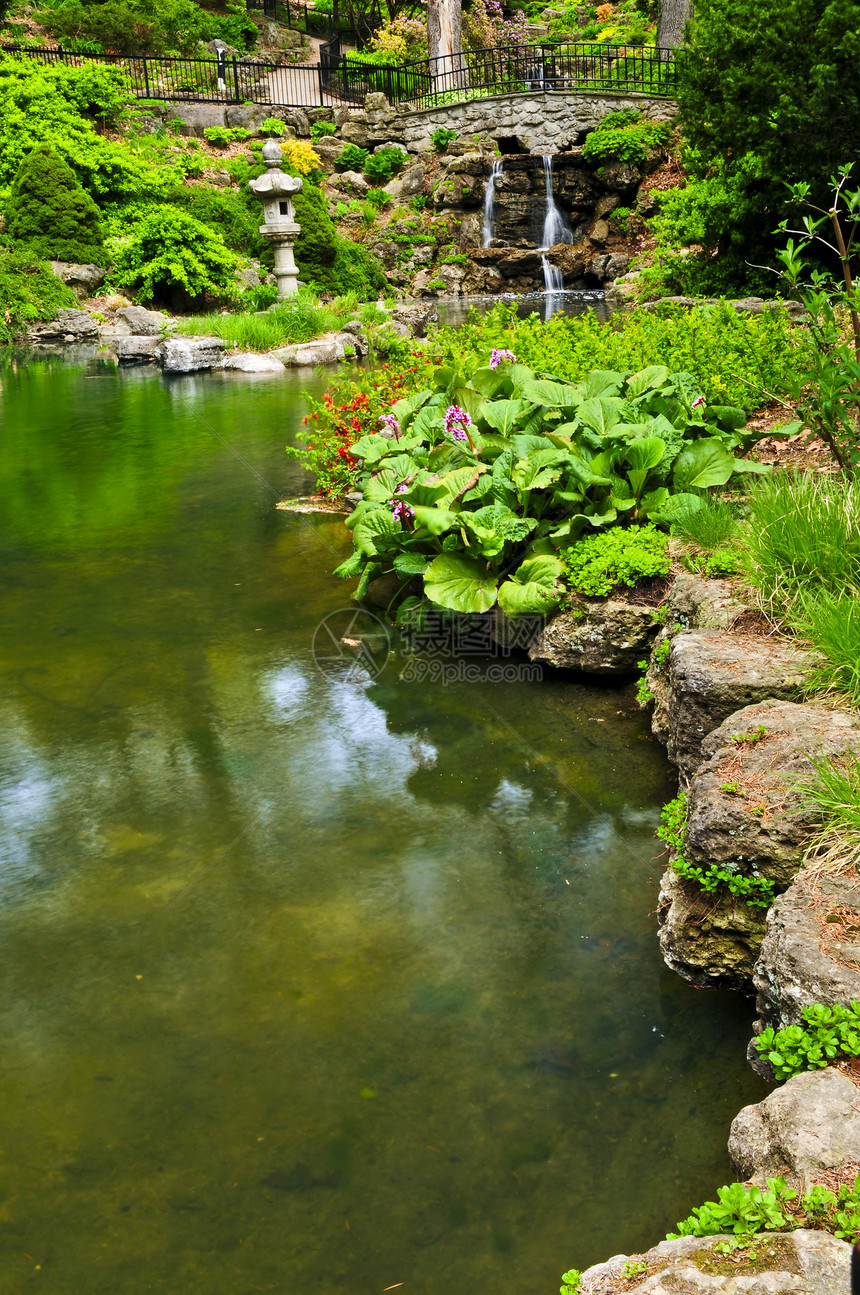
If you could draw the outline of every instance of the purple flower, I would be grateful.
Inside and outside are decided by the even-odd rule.
[[[392,511],[392,516],[402,522],[415,516],[414,509],[408,505],[404,500],[393,502]],[[409,486],[407,482],[403,482],[396,487],[395,494],[402,494],[409,490]]]
[[[472,420],[469,414],[459,406],[453,405],[448,408],[445,417],[445,431],[458,441],[465,441],[469,439],[466,430],[471,424]]]
[[[392,412],[384,415],[381,415],[379,421],[392,433],[395,438],[399,438],[400,432],[401,431],[399,422]]]
[[[517,359],[516,355],[511,350],[494,348],[491,355],[490,364],[491,369],[495,370],[502,361],[515,363]]]

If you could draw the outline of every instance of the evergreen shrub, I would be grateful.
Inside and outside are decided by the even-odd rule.
[[[103,239],[98,208],[80,184],[72,168],[46,145],[32,151],[19,169],[4,209],[5,229],[10,238],[27,245],[34,255],[50,259],[107,265],[108,259]]]

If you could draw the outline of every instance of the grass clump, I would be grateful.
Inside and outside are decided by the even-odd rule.
[[[807,850],[804,862],[812,873],[836,875],[854,870],[860,863],[860,757],[854,752],[838,758],[813,760],[814,773],[798,785],[809,804],[821,815],[822,825],[813,838]]]
[[[848,478],[784,473],[757,481],[749,497],[749,524],[746,529],[745,544],[749,554],[752,579],[767,602],[796,597],[801,590],[838,592],[847,589],[860,592],[860,483]]]
[[[810,692],[839,692],[848,697],[853,706],[860,707],[860,600],[854,590],[838,590],[825,589],[817,593],[803,591],[789,617],[794,628],[822,654],[823,660],[808,673],[805,687]]]
[[[240,350],[260,352],[287,345],[310,341],[324,333],[336,330],[340,323],[354,315],[358,304],[355,294],[350,294],[326,305],[322,304],[312,292],[303,289],[291,300],[280,303],[273,309],[260,313],[199,315],[182,320],[177,331],[184,334],[217,335]]]
[[[684,510],[673,520],[672,533],[703,552],[710,553],[734,539],[738,529],[737,519],[733,507],[725,501],[705,495],[701,499],[699,507]]]
[[[608,594],[619,585],[631,587],[643,579],[667,575],[671,566],[668,551],[668,537],[652,524],[628,528],[611,529],[582,539],[562,554],[568,584],[571,589],[586,596],[600,597]]]

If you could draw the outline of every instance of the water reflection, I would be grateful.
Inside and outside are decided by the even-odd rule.
[[[545,322],[555,314],[572,316],[593,312],[601,322],[605,322],[612,314],[612,307],[606,300],[602,290],[568,290],[562,289],[557,291],[441,299],[437,304],[439,323],[457,327],[465,322],[471,310],[475,310],[480,314],[485,314],[500,303],[508,305],[516,303],[516,314],[519,319],[536,313]]]
[[[656,900],[653,825],[672,784],[664,758],[626,695],[556,677],[541,684],[431,686],[403,681],[398,651],[378,680],[323,674],[310,652],[315,625],[345,603],[344,585],[327,574],[349,546],[337,520],[278,515],[271,499],[308,488],[282,447],[302,416],[298,381],[237,385],[199,379],[183,392],[158,380],[37,365],[6,380],[0,498],[2,708],[0,954],[5,1124],[0,1255],[8,1289],[20,1293],[307,1291],[367,1295],[399,1281],[423,1295],[463,1295],[493,1285],[515,1295],[556,1290],[561,1269],[651,1242],[728,1174],[724,1137],[732,1114],[761,1091],[742,1059],[751,1011],[731,996],[698,994],[662,968],[650,914]]]

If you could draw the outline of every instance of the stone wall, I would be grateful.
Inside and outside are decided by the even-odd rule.
[[[490,136],[495,140],[510,139],[518,141],[520,148],[533,153],[555,153],[572,148],[608,114],[630,108],[636,109],[652,120],[666,121],[677,115],[677,103],[667,98],[633,93],[548,91],[517,95],[499,95],[447,106],[409,112],[397,111],[398,124],[402,127],[404,144],[410,152],[423,153],[431,149],[431,134],[440,127],[455,130],[462,136],[477,135]]]

